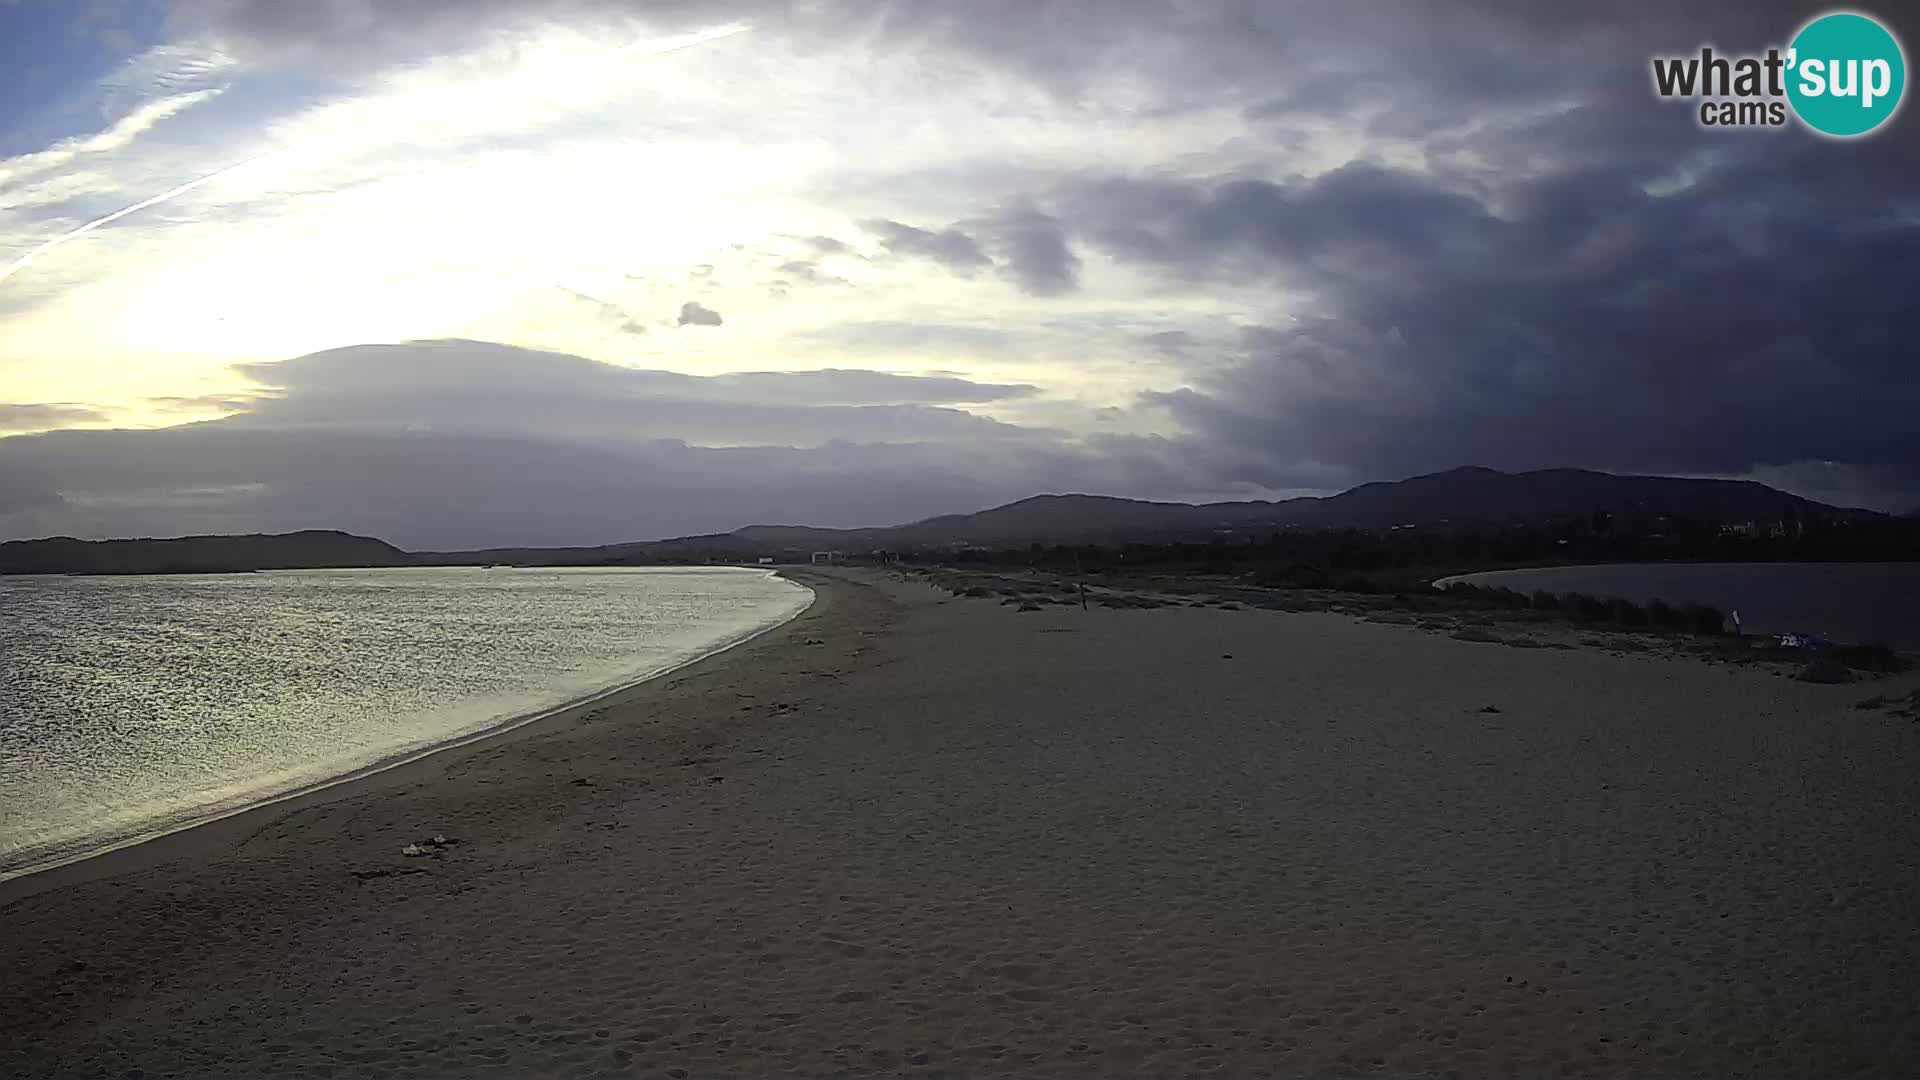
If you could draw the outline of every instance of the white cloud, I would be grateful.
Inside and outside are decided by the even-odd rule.
[[[0,211],[36,205],[49,200],[20,195],[14,188],[28,179],[68,166],[85,157],[115,153],[130,146],[141,136],[166,120],[221,93],[220,89],[208,88],[169,96],[147,102],[98,133],[65,139],[43,150],[0,160]]]

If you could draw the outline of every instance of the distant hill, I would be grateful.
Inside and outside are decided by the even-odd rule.
[[[1552,469],[1510,474],[1480,467],[1466,467],[1397,482],[1366,484],[1330,498],[1315,500],[1311,512],[1338,524],[1383,525],[1406,523],[1517,523],[1592,511],[1682,514],[1728,520],[1777,517],[1787,508],[1799,512],[1848,513],[1842,510],[1751,481],[1624,475],[1576,469]]]
[[[80,573],[91,574],[128,574],[226,572],[277,569],[339,568],[413,565],[415,559],[407,553],[380,540],[341,532],[316,530],[274,535],[198,536],[167,539],[128,539],[89,541],[65,537],[0,543],[0,574]]]
[[[1074,494],[1037,496],[972,514],[943,516],[892,528],[841,530],[783,526],[750,526],[731,535],[771,546],[909,547],[960,544],[1004,546],[1032,543],[1085,543],[1203,538],[1219,531],[1261,531],[1292,528],[1389,528],[1398,525],[1476,527],[1528,524],[1593,512],[1688,515],[1728,521],[1777,519],[1782,513],[1874,516],[1870,512],[1835,508],[1750,481],[1620,475],[1571,468],[1509,473],[1480,467],[1465,467],[1399,481],[1364,484],[1334,496],[1193,505]]]
[[[336,532],[307,532],[275,536],[192,537],[175,540],[82,541],[66,538],[0,544],[0,573],[140,573],[283,568],[424,565],[598,565],[787,557],[816,550],[867,550],[1204,540],[1220,533],[1255,535],[1286,529],[1432,527],[1468,529],[1533,524],[1600,511],[1621,515],[1670,515],[1726,521],[1778,521],[1785,513],[1855,519],[1884,518],[1868,511],[1835,508],[1754,482],[1612,474],[1572,468],[1509,473],[1481,467],[1465,467],[1393,482],[1368,483],[1329,497],[1202,504],[1166,503],[1079,494],[1040,495],[971,514],[946,515],[897,526],[855,529],[756,524],[728,533],[587,547],[495,549],[406,553],[379,540]]]

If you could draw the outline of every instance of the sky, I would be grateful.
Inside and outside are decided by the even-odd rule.
[[[349,529],[413,548],[600,543],[727,530],[753,523],[880,526],[1067,490],[1182,501],[1291,497],[1470,464],[1752,478],[1825,501],[1901,511],[1920,505],[1920,124],[1909,107],[1871,136],[1836,141],[1799,126],[1715,130],[1652,90],[1651,57],[1781,46],[1824,6],[1765,0],[1373,0],[1339,5],[1285,0],[0,0],[0,539]]]

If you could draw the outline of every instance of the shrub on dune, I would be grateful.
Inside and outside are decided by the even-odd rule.
[[[1878,673],[1892,673],[1904,670],[1906,665],[1902,658],[1884,641],[1861,645],[1845,646],[1835,650],[1832,655],[1835,660],[1851,668]]]
[[[1809,662],[1796,677],[1802,681],[1824,684],[1839,684],[1851,681],[1853,675],[1846,665],[1830,657],[1822,657]]]
[[[1660,627],[1670,627],[1678,623],[1678,614],[1675,609],[1664,601],[1659,599],[1654,599],[1647,604],[1646,609],[1647,618],[1652,625]]]
[[[1610,620],[1623,625],[1634,626],[1645,625],[1648,621],[1646,610],[1625,597],[1612,597],[1607,600]]]
[[[1726,614],[1716,607],[1702,604],[1694,604],[1685,608],[1682,614],[1683,624],[1695,633],[1718,635],[1724,632]]]
[[[1601,621],[1607,618],[1609,611],[1607,604],[1598,598],[1577,592],[1566,593],[1562,600],[1562,609],[1577,618],[1588,621]]]

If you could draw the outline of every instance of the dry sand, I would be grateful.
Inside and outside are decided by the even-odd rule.
[[[1910,1076],[1920,1069],[1920,832],[1914,771],[1920,724],[1849,705],[1870,692],[1650,657],[1504,648],[1322,614],[1205,610],[1016,610],[856,573],[789,627],[597,707],[304,799],[0,888],[0,1076],[1780,1076]],[[402,857],[402,845],[438,833],[459,841],[438,856]]]

